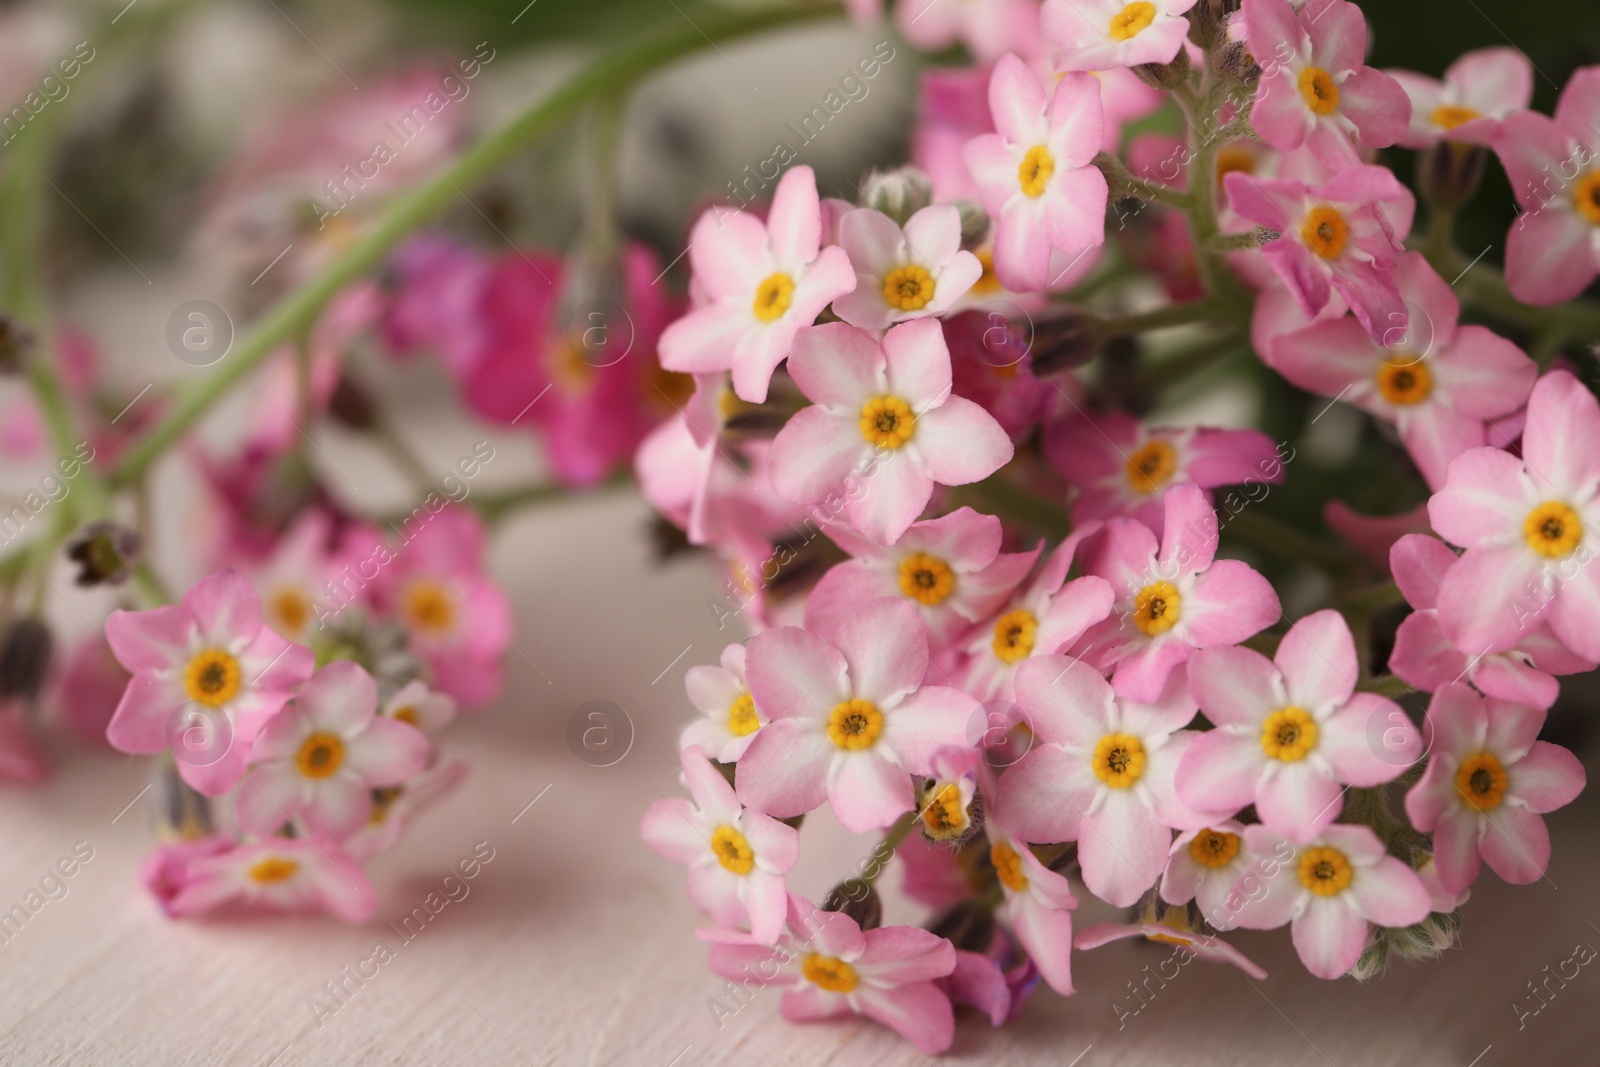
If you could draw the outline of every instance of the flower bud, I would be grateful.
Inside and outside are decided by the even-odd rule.
[[[109,521],[98,521],[83,528],[67,545],[66,555],[80,565],[75,584],[80,586],[117,585],[126,580],[139,558],[142,547],[142,539],[136,532]]]
[[[1232,41],[1224,44],[1216,61],[1216,71],[1223,82],[1243,88],[1253,87],[1261,77],[1262,69],[1250,52],[1244,41]]]
[[[50,630],[40,618],[30,616],[18,620],[11,628],[0,645],[0,699],[16,698],[29,701],[37,696],[49,668],[53,643]]]
[[[1147,84],[1161,91],[1173,91],[1184,83],[1190,74],[1191,66],[1187,51],[1180,48],[1175,58],[1169,63],[1162,64],[1152,63],[1135,65],[1131,68],[1134,74]]]
[[[1389,945],[1384,935],[1388,931],[1380,931],[1379,937],[1363,951],[1357,962],[1347,974],[1359,982],[1363,982],[1382,974],[1387,968],[1389,961]]]
[[[918,168],[908,166],[886,171],[874,171],[864,180],[862,188],[862,203],[866,206],[878,210],[902,226],[915,212],[932,203],[932,180]]]
[[[987,235],[990,227],[990,217],[983,207],[975,200],[962,198],[953,202],[960,214],[961,236],[961,247],[969,251],[981,243]]]
[[[840,883],[829,892],[822,905],[822,910],[842,913],[858,923],[862,930],[871,930],[881,925],[883,914],[882,901],[872,884],[860,878],[849,878]]]
[[[1043,377],[1067,371],[1085,365],[1095,357],[1096,349],[1092,316],[1080,309],[1067,309],[1065,313],[1052,318],[1042,319],[1035,323],[1030,368],[1035,377]]]
[[[0,315],[0,374],[20,374],[26,366],[26,361],[34,345],[34,334],[10,316]]]
[[[341,373],[329,400],[328,411],[335,421],[351,429],[364,431],[372,428],[376,422],[376,409],[368,393],[346,374]]]
[[[1188,39],[1202,49],[1209,50],[1223,41],[1228,18],[1240,5],[1239,0],[1200,0],[1184,14],[1190,24]]]
[[[1420,155],[1417,166],[1418,183],[1425,200],[1435,208],[1457,209],[1469,202],[1476,193],[1483,175],[1488,151],[1482,146],[1458,142],[1440,141]]]
[[[972,788],[969,800],[963,801],[963,790],[961,781],[942,781],[932,778],[914,779],[919,832],[927,841],[957,847],[972,837],[983,825],[985,818],[985,808],[981,791]]]
[[[933,933],[948,940],[959,950],[983,953],[987,951],[993,941],[996,925],[992,910],[977,901],[967,900],[953,905],[932,922],[927,928]]]

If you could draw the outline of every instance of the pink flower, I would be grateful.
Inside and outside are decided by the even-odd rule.
[[[1368,516],[1356,512],[1342,500],[1329,500],[1323,506],[1324,523],[1353,549],[1379,568],[1389,567],[1391,548],[1400,537],[1410,533],[1428,533],[1429,529],[1426,502],[1406,512],[1389,516]]]
[[[1415,610],[1400,623],[1389,659],[1389,669],[1413,687],[1428,693],[1465,678],[1489,697],[1548,710],[1560,693],[1556,676],[1594,671],[1597,663],[1574,654],[1556,639],[1545,621],[1523,630],[1517,644],[1503,651],[1471,655],[1453,646],[1445,636],[1436,606],[1442,577],[1457,563],[1457,555],[1434,537],[1410,534],[1397,540],[1391,552],[1391,569],[1403,595]]]
[[[789,368],[796,383],[813,405],[798,412],[782,429],[771,447],[772,482],[780,495],[796,503],[811,504],[843,498],[845,512],[858,531],[880,544],[894,544],[928,504],[935,484],[962,485],[986,478],[1012,459],[1013,445],[993,417],[973,402],[952,394],[950,359],[939,322],[922,319],[892,327],[878,343],[866,332],[838,322],[807,329],[796,337]]]
[[[141,861],[138,875],[141,883],[165,914],[171,918],[174,914],[171,907],[172,900],[188,886],[188,865],[196,859],[223,854],[233,849],[236,844],[231,835],[215,833],[191,839],[181,839],[159,844]]]
[[[396,358],[407,358],[422,350],[431,351],[459,382],[469,379],[483,355],[489,323],[483,312],[485,294],[495,270],[492,261],[477,249],[443,233],[420,233],[396,248],[390,259],[393,290],[381,324],[384,340]]]
[[[129,674],[119,663],[108,645],[97,633],[77,640],[66,653],[56,688],[54,704],[56,714],[76,738],[92,744],[107,745],[107,728],[129,680]]]
[[[1018,939],[1050,987],[1066,997],[1074,992],[1071,976],[1071,951],[1073,947],[1072,911],[1078,904],[1066,877],[1045,867],[1026,845],[1017,840],[991,820],[986,828],[990,844],[989,854],[1002,888],[1004,902],[997,914],[1010,923]]]
[[[1587,779],[1582,764],[1569,750],[1536,739],[1547,713],[1508,701],[1481,697],[1462,684],[1446,684],[1434,694],[1425,719],[1432,742],[1427,770],[1405,798],[1406,812],[1417,829],[1433,833],[1435,863],[1440,884],[1451,893],[1465,890],[1476,878],[1483,860],[1505,881],[1515,884],[1533,883],[1545,873],[1552,850],[1542,815],[1570,803],[1583,789]]]
[[[902,597],[916,609],[937,652],[973,623],[991,615],[1019,584],[1037,557],[1037,553],[1001,553],[1002,529],[1000,519],[964,507],[946,515],[912,524],[892,547],[884,548],[834,523],[824,528],[829,537],[855,559],[832,567],[806,598],[806,628],[817,633],[831,633],[848,619],[860,615],[878,598]]]
[[[1173,828],[1199,828],[1215,820],[1216,813],[1192,811],[1177,799],[1172,778],[1182,756],[1200,734],[1180,729],[1194,717],[1195,705],[1186,690],[1183,670],[1172,671],[1155,702],[1139,703],[1119,697],[1090,665],[1066,655],[1030,659],[1017,672],[1017,696],[1036,740],[1031,749],[1000,777],[993,819],[1025,841],[1040,842],[1076,841],[1085,885],[1096,896],[1116,906],[1131,906],[1158,880],[1165,865]]]
[[[137,612],[114,611],[105,623],[108,642],[119,662],[133,674],[106,731],[109,742],[121,751],[148,756],[172,747],[181,779],[208,797],[225,793],[243,777],[250,747],[262,729],[283,707],[295,688],[312,675],[314,657],[309,649],[287,642],[262,624],[260,599],[251,584],[235,570],[223,570],[198,581],[184,594],[181,604]]]
[[[750,745],[759,729],[766,724],[750,693],[745,676],[746,649],[744,645],[735,643],[725,647],[721,655],[721,666],[695,665],[685,673],[685,686],[690,700],[703,715],[684,730],[680,738],[680,750],[695,746],[720,763],[735,763]]]
[[[305,511],[290,525],[262,565],[249,569],[253,585],[261,591],[265,623],[288,641],[309,645],[314,634],[325,625],[326,619],[319,610],[320,602],[326,598],[325,583],[339,583],[343,566],[355,562],[348,551],[341,551],[333,517],[325,510],[315,508]]]
[[[1354,692],[1359,673],[1355,644],[1347,625],[1337,611],[1323,610],[1298,620],[1280,643],[1274,661],[1242,646],[1199,651],[1189,663],[1190,688],[1203,713],[1216,725],[1192,745],[1177,772],[1178,795],[1193,807],[1232,812],[1254,802],[1263,824],[1297,842],[1308,841],[1332,823],[1342,808],[1340,783],[1368,788],[1393,779],[1423,753],[1420,736],[1396,703],[1375,694]]]
[[[457,710],[456,702],[447,694],[433,690],[422,680],[413,680],[394,692],[382,705],[379,714],[411,726],[425,734],[437,733],[455,718]]]
[[[1077,529],[1045,559],[1027,586],[995,611],[993,621],[974,626],[965,640],[968,659],[960,687],[986,704],[1008,705],[1014,697],[1014,680],[1018,667],[1031,657],[1052,655],[1069,647],[1110,613],[1115,593],[1105,580],[1088,575],[1066,582],[1078,543],[1099,528],[1095,523]]]
[[[1241,483],[1276,484],[1282,481],[1283,466],[1273,441],[1260,431],[1243,429],[1149,428],[1133,416],[1117,411],[1092,416],[1081,412],[1046,426],[1045,452],[1058,471],[1077,491],[1072,503],[1072,518],[1076,526],[1097,518],[1135,517],[1154,531],[1162,528],[1162,492],[1175,485],[1192,484],[1204,489]]]
[[[265,835],[296,819],[313,833],[341,842],[366,823],[373,807],[373,789],[397,786],[425,768],[429,742],[416,728],[395,719],[377,716],[377,686],[370,674],[353,662],[339,661],[322,668],[300,688],[292,705],[268,723],[254,742],[251,757],[253,768],[242,784],[234,812],[242,830]]]
[[[747,645],[747,676],[755,702],[772,720],[758,732],[738,764],[736,783],[741,801],[779,819],[811,811],[827,799],[845,827],[859,833],[888,826],[914,804],[909,775],[930,772],[933,754],[943,745],[965,746],[967,726],[979,709],[977,702],[956,688],[921,685],[928,663],[926,636],[916,612],[901,600],[880,600],[838,628],[830,641],[794,627],[780,627],[758,634]]]
[[[984,952],[956,949],[956,968],[939,983],[955,1006],[971,1006],[988,1018],[992,1026],[998,1027],[1015,1018],[1041,977],[1037,968],[1025,954],[1015,950],[1010,937],[997,926],[990,945]],[[1012,957],[1020,957],[1020,963],[1010,964]]]
[[[1300,958],[1311,974],[1331,981],[1353,969],[1369,941],[1368,923],[1399,929],[1419,922],[1430,913],[1430,898],[1415,870],[1389,855],[1375,833],[1365,825],[1332,825],[1310,843],[1297,846],[1262,825],[1245,828],[1245,844],[1259,856],[1288,855],[1286,862],[1264,862],[1237,886],[1234,894],[1244,900],[1238,911],[1238,926],[1248,929],[1273,929],[1292,922],[1292,939]]]
[[[1397,254],[1404,250],[1379,202],[1399,197],[1401,188],[1393,173],[1385,167],[1354,165],[1315,189],[1299,181],[1255,178],[1239,172],[1227,174],[1223,183],[1233,209],[1244,218],[1280,233],[1260,249],[1307,317],[1315,317],[1336,290],[1376,343],[1404,334],[1409,319],[1392,274]]]
[[[1510,649],[1518,644],[1531,626],[1544,619],[1561,642],[1584,659],[1600,661],[1600,568],[1594,567],[1600,516],[1600,405],[1585,386],[1565,370],[1542,376],[1531,393],[1520,458],[1491,447],[1470,449],[1451,463],[1445,486],[1428,501],[1432,526],[1443,538],[1468,550],[1440,581],[1437,606],[1444,633],[1454,645],[1473,654]]]
[[[1160,886],[1160,899],[1171,905],[1186,905],[1192,900],[1205,921],[1218,930],[1233,929],[1238,903],[1229,897],[1233,886],[1260,860],[1244,843],[1244,826],[1235,820],[1225,820],[1203,828],[1182,832],[1172,844]]]
[[[1593,282],[1600,267],[1600,126],[1600,66],[1578,69],[1559,97],[1553,120],[1532,111],[1518,112],[1503,120],[1492,140],[1522,211],[1508,232],[1506,251],[1506,280],[1511,291],[1521,302],[1541,306],[1559,304],[1576,296]]]
[[[1241,561],[1214,559],[1219,537],[1217,516],[1196,485],[1178,485],[1165,493],[1163,535],[1159,545],[1151,530],[1130,518],[1113,520],[1085,544],[1084,571],[1108,580],[1117,599],[1111,616],[1090,629],[1080,644],[1079,653],[1103,670],[1115,669],[1113,683],[1119,695],[1147,702],[1154,701],[1165,685],[1168,673],[1201,648],[1237,644],[1280,619],[1282,613],[1275,591],[1261,575]]]
[[[1245,0],[1241,10],[1250,51],[1263,68],[1250,121],[1266,143],[1286,152],[1305,144],[1317,158],[1332,168],[1358,163],[1355,142],[1368,149],[1392,145],[1406,134],[1412,106],[1401,86],[1390,76],[1364,65],[1367,24],[1356,4],[1338,0],[1316,5],[1317,11],[1296,13],[1287,0]]]
[[[694,803],[678,798],[664,798],[652,803],[641,822],[641,834],[648,845],[663,856],[688,865],[688,894],[693,902],[722,926],[734,927],[748,921],[753,939],[768,946],[777,942],[784,924],[788,908],[784,877],[799,858],[798,831],[770,817],[742,806],[725,778],[697,747],[689,746],[680,752],[684,776]]]
[[[365,872],[331,841],[309,838],[291,839],[272,837],[212,855],[200,855],[188,860],[176,881],[180,886],[166,903],[167,914],[177,917],[209,911],[234,900],[250,907],[279,911],[326,911],[350,923],[362,923],[372,916],[377,904],[376,894]]]
[[[24,717],[25,708],[14,699],[0,700],[0,778],[32,786],[43,781],[50,775],[50,765],[38,747]]]
[[[1125,3],[1121,0],[1045,0],[1042,17],[1043,32],[1056,47],[1055,66],[1059,71],[1096,71],[1113,68],[1170,63],[1184,47],[1190,23],[1182,14],[1194,5],[1195,0],[1154,0],[1150,2]]]
[[[844,913],[820,911],[806,899],[790,894],[788,929],[774,947],[732,942],[712,944],[709,960],[713,972],[732,981],[747,982],[754,975],[776,975],[760,984],[782,987],[781,1012],[792,1022],[818,1021],[857,1014],[894,1030],[927,1056],[945,1051],[953,1040],[953,1013],[947,996],[933,982],[955,970],[956,954],[950,942],[926,930],[903,926],[883,927],[864,931]]]
[[[1441,141],[1486,145],[1498,130],[1502,119],[1529,106],[1533,93],[1533,67],[1525,55],[1514,47],[1495,47],[1466,52],[1446,69],[1443,82],[1408,70],[1391,70],[1387,72],[1402,87],[1412,104],[1409,130],[1397,143],[1409,148],[1427,148]]]
[[[1050,286],[1052,250],[1070,259],[1103,242],[1108,189],[1104,177],[1091,163],[1102,143],[1103,125],[1099,85],[1090,74],[1066,74],[1048,102],[1037,75],[1012,53],[998,62],[989,82],[989,100],[997,133],[978,136],[968,143],[963,153],[986,210],[999,221],[995,239],[995,266],[1000,282],[1016,291],[1042,290]]]
[[[449,760],[429,769],[400,785],[374,791],[373,806],[366,823],[341,844],[344,850],[352,858],[363,860],[393,847],[405,829],[417,815],[445,799],[467,776],[469,768],[464,760]]]
[[[906,41],[922,51],[938,52],[958,42],[963,43],[979,64],[991,63],[1008,52],[1025,47],[1031,35],[1037,31],[1037,8],[1026,0],[960,0],[952,4],[945,0],[912,0],[895,6],[896,25]]]
[[[1102,923],[1087,927],[1078,933],[1074,946],[1083,950],[1090,950],[1112,942],[1141,936],[1150,942],[1173,945],[1175,954],[1234,966],[1250,977],[1259,981],[1267,978],[1267,972],[1215,934],[1202,935],[1187,926],[1181,911],[1169,909],[1167,920],[1160,922],[1130,923]]]
[[[832,300],[851,291],[856,281],[846,250],[836,245],[820,249],[821,215],[813,170],[807,166],[796,166],[780,179],[766,224],[744,212],[715,208],[703,214],[692,232],[689,250],[695,285],[705,298],[703,304],[666,328],[660,341],[661,362],[668,370],[695,373],[732,369],[735,392],[746,401],[764,402],[772,371],[786,358],[797,330],[810,324]]]
[[[432,672],[434,685],[469,708],[493,701],[503,685],[503,657],[512,640],[513,620],[506,594],[484,573],[485,531],[476,511],[447,505],[436,512],[420,509],[400,527],[405,541],[394,546],[379,546],[369,559],[380,569],[374,598],[380,609],[396,616],[408,633],[411,650],[422,657]],[[360,571],[365,578],[366,559]]]
[[[961,215],[953,204],[936,204],[920,209],[906,221],[903,231],[890,217],[868,207],[850,211],[839,223],[839,242],[848,253],[857,280],[854,290],[835,299],[834,312],[844,321],[865,330],[880,330],[895,322],[942,315],[979,280],[984,268],[972,253],[961,249]],[[964,7],[964,2],[945,6]]]
[[[1525,403],[1539,369],[1515,344],[1479,325],[1457,326],[1460,308],[1454,292],[1417,251],[1399,256],[1393,276],[1411,317],[1405,329],[1383,331],[1381,343],[1374,344],[1365,329],[1350,317],[1320,323],[1276,339],[1269,362],[1292,383],[1321,395],[1341,397],[1381,419],[1394,422],[1408,450],[1432,488],[1442,487],[1449,461],[1468,449],[1487,444],[1486,423],[1517,410]]]

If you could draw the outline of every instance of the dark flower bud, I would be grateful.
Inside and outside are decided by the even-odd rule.
[[[37,696],[49,669],[53,644],[51,632],[43,621],[35,617],[26,617],[17,621],[11,628],[0,645],[0,699],[15,698],[30,700]]]
[[[1092,315],[1077,309],[1069,309],[1065,314],[1035,322],[1030,367],[1035,377],[1043,377],[1077,368],[1090,362],[1096,354],[1096,347]]]
[[[1208,50],[1222,42],[1230,12],[1238,8],[1240,0],[1200,0],[1184,14],[1190,24],[1188,39],[1202,49]]]
[[[990,217],[983,207],[977,201],[970,199],[959,199],[953,202],[959,212],[961,233],[961,244],[964,249],[971,250],[983,241],[990,227]]]
[[[875,929],[881,925],[883,914],[882,901],[872,884],[860,878],[850,878],[842,882],[831,890],[822,904],[822,910],[843,913],[858,923],[862,930]]]
[[[987,950],[993,941],[996,925],[992,910],[976,901],[968,900],[953,905],[932,922],[928,928],[931,932],[950,941],[954,947],[960,950],[983,953]]]
[[[698,548],[690,543],[684,530],[659,515],[652,515],[649,524],[648,534],[656,563],[664,563],[676,558],[693,554]]]
[[[142,538],[135,532],[110,521],[99,521],[82,528],[67,545],[66,555],[80,566],[75,583],[80,586],[117,585],[126,580],[136,564],[142,549]]]
[[[1230,41],[1223,46],[1217,59],[1216,66],[1217,73],[1224,82],[1241,87],[1253,87],[1261,76],[1262,69],[1251,54],[1244,41]]]
[[[1136,65],[1131,68],[1134,74],[1147,84],[1161,91],[1171,91],[1184,84],[1190,73],[1191,64],[1186,50],[1180,49],[1174,59],[1169,63],[1161,64],[1153,63]]]
[[[341,374],[330,397],[328,409],[330,415],[339,423],[354,430],[363,431],[370,429],[376,423],[376,413],[374,405],[368,393],[347,375]]]
[[[34,345],[35,338],[31,331],[9,316],[0,315],[0,374],[14,374],[21,373]]]
[[[1417,164],[1418,183],[1425,200],[1436,208],[1457,209],[1469,202],[1476,193],[1484,172],[1488,151],[1482,146],[1457,142],[1441,141],[1422,153]]]

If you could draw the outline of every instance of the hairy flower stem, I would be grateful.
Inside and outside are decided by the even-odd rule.
[[[907,812],[897,820],[874,849],[867,865],[861,875],[861,881],[870,886],[874,883],[887,867],[895,852],[908,835],[919,813]]]

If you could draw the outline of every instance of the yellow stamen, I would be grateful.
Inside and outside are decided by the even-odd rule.
[[[1030,884],[1024,871],[1020,855],[1009,843],[1001,842],[992,846],[990,853],[991,861],[1001,882],[1014,892],[1025,892]]]
[[[375,788],[372,792],[372,806],[369,814],[368,825],[373,826],[381,825],[386,819],[394,803],[404,791],[402,786]]]
[[[391,717],[398,721],[404,722],[414,727],[418,726],[418,714],[415,708],[410,706],[405,706],[393,712]]]
[[[1379,366],[1376,372],[1376,380],[1379,391],[1386,401],[1396,406],[1409,406],[1421,403],[1431,395],[1433,384],[1431,371],[1420,357],[1407,353],[1397,353],[1386,358]]]
[[[1430,117],[1433,124],[1445,130],[1452,130],[1465,123],[1482,117],[1479,111],[1466,107],[1454,105],[1440,105],[1434,109]]]
[[[1143,744],[1137,737],[1122,733],[1106,735],[1096,745],[1092,759],[1092,767],[1097,777],[1111,788],[1124,789],[1133,785],[1141,778],[1146,766],[1147,759]]]
[[[802,961],[802,973],[805,978],[826,991],[842,994],[848,994],[855,991],[858,979],[855,969],[848,963],[838,958],[812,953]]]
[[[1319,68],[1307,67],[1302,69],[1298,77],[1298,85],[1300,93],[1307,106],[1317,115],[1324,116],[1333,114],[1338,109],[1339,91],[1328,71]]]
[[[1175,586],[1163,579],[1140,589],[1134,600],[1133,623],[1140,631],[1150,636],[1156,636],[1170,630],[1181,618],[1181,596]]]
[[[930,836],[940,840],[947,840],[959,837],[965,833],[969,824],[959,784],[951,782],[940,786],[924,797],[922,816],[925,827]]]
[[[1037,145],[1028,149],[1018,171],[1019,185],[1024,194],[1033,199],[1042,195],[1055,169],[1055,161],[1048,148],[1042,145]]]
[[[971,292],[982,295],[992,294],[1001,291],[1002,287],[995,272],[992,248],[979,249],[975,254],[980,263],[982,270],[980,277],[971,288]]]
[[[1199,832],[1191,841],[1189,848],[1190,855],[1199,865],[1212,869],[1224,868],[1238,855],[1240,848],[1240,837],[1234,833],[1207,828]]]
[[[238,660],[228,652],[218,649],[208,649],[199,652],[190,660],[185,672],[185,689],[190,699],[211,708],[221,707],[236,697],[242,686],[242,673]]]
[[[747,692],[737,697],[730,705],[728,713],[727,724],[730,731],[734,736],[747,736],[757,730],[760,726],[752,695]]]
[[[944,560],[918,551],[902,559],[899,569],[899,586],[903,594],[928,607],[935,607],[950,595],[955,585],[955,574]]]
[[[1001,616],[994,625],[992,646],[995,656],[1007,664],[1013,664],[1031,655],[1036,641],[1038,625],[1035,615],[1026,609],[1016,609]]]
[[[1256,156],[1247,149],[1235,147],[1221,149],[1217,157],[1217,172],[1219,183],[1222,177],[1229,173],[1238,172],[1253,175],[1256,164]]]
[[[1461,762],[1455,777],[1455,785],[1463,805],[1480,812],[1493,809],[1502,802],[1508,783],[1508,777],[1500,761],[1493,753],[1479,752],[1469,756]]]
[[[306,596],[298,590],[291,588],[282,588],[271,598],[271,613],[276,621],[275,629],[281,634],[288,636],[298,635],[302,632],[310,616],[310,604]]]
[[[326,778],[337,772],[344,759],[344,744],[340,737],[332,733],[316,732],[307,737],[296,754],[296,765],[303,776],[316,779]]]
[[[895,268],[888,272],[883,281],[882,290],[885,301],[892,307],[902,310],[913,311],[922,309],[933,299],[937,283],[927,270],[920,266],[912,264]]]
[[[1583,537],[1583,525],[1578,513],[1564,502],[1550,501],[1535,507],[1524,520],[1524,532],[1528,545],[1539,554],[1551,558],[1563,558],[1577,548]]]
[[[758,285],[753,303],[753,313],[758,320],[768,323],[775,321],[784,315],[790,307],[795,287],[793,279],[787,273],[779,272],[771,275]]]
[[[429,581],[419,581],[410,586],[404,594],[402,609],[404,615],[414,629],[436,634],[447,633],[453,624],[455,610],[451,597],[439,584]]]
[[[249,877],[258,883],[267,884],[285,881],[297,873],[299,865],[296,860],[273,856],[269,856],[252,865],[247,872]]]
[[[1332,896],[1347,888],[1353,879],[1354,870],[1344,853],[1334,848],[1324,846],[1308,849],[1302,855],[1298,870],[1299,879],[1304,886],[1319,896]]]
[[[1304,758],[1316,745],[1318,738],[1318,726],[1308,711],[1296,706],[1288,706],[1272,713],[1264,722],[1260,738],[1261,746],[1268,756],[1284,762],[1295,762]]]
[[[1339,212],[1331,206],[1319,205],[1309,211],[1301,227],[1301,235],[1308,246],[1323,259],[1332,260],[1341,256],[1348,234],[1348,225]]]
[[[863,437],[870,443],[878,447],[897,449],[913,436],[916,418],[907,402],[897,396],[887,395],[871,399],[863,406],[859,425]]]
[[[1573,193],[1574,204],[1577,210],[1593,224],[1600,225],[1600,168],[1585,175],[1574,184]]]
[[[1172,477],[1177,467],[1177,451],[1168,441],[1158,438],[1152,438],[1128,457],[1125,466],[1126,477],[1131,490],[1143,494],[1154,493]]]
[[[859,750],[871,747],[882,733],[883,716],[874,704],[864,699],[854,698],[837,705],[831,712],[827,729],[829,737],[839,748],[847,750]]]
[[[746,875],[754,868],[754,854],[746,838],[731,825],[723,824],[715,829],[711,837],[711,850],[723,868],[738,875]]]
[[[1109,34],[1114,41],[1126,41],[1136,36],[1151,25],[1157,12],[1154,4],[1141,0],[1128,4],[1110,21]]]

